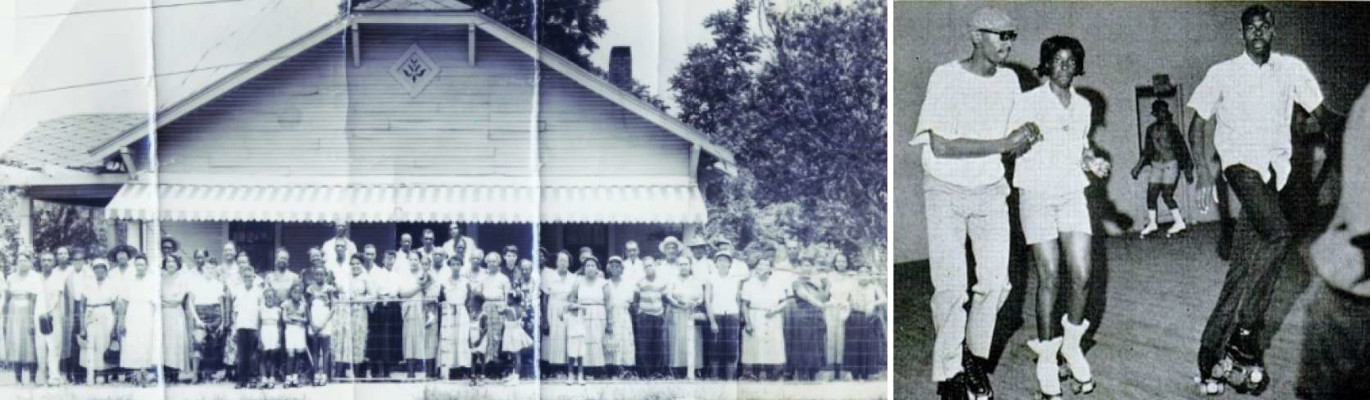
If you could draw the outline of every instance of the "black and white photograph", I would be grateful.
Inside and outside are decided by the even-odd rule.
[[[891,24],[892,285],[894,297],[893,397],[901,399],[1197,399],[1201,398],[1370,399],[1370,282],[1366,276],[1367,193],[1365,149],[1370,122],[1370,48],[1362,44],[1370,9],[1365,3],[1159,2],[893,2]]]
[[[893,295],[890,291],[887,1],[869,0],[0,0],[0,397],[21,399],[333,399],[337,398],[750,399],[889,399]]]

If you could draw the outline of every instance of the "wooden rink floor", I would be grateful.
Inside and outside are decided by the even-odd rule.
[[[1119,399],[1189,399],[1210,398],[1199,394],[1192,378],[1197,377],[1196,355],[1204,323],[1216,301],[1228,264],[1216,255],[1219,230],[1216,224],[1194,226],[1181,237],[1140,239],[1133,235],[1096,239],[1095,271],[1087,316],[1093,323],[1092,333],[1086,336],[1085,345],[1099,387],[1091,396],[1067,394],[1065,398]],[[931,381],[930,364],[934,332],[929,304],[932,289],[926,261],[895,266],[895,308],[894,395],[896,399],[937,399],[935,383]],[[991,377],[998,400],[1032,399],[1036,395],[1033,354],[1025,343],[1036,336],[1034,292],[1037,286],[1031,263],[1015,260],[1010,267],[1013,290],[999,317],[991,363],[995,364]],[[1293,399],[1309,286],[1316,283],[1295,251],[1283,262],[1267,319],[1268,348],[1265,359],[1272,379],[1270,388],[1257,399]],[[1254,398],[1229,390],[1222,398]]]

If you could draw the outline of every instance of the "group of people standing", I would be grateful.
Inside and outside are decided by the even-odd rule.
[[[358,246],[348,238],[348,224],[337,223],[334,237],[308,250],[308,267],[292,269],[288,249],[276,248],[269,268],[261,268],[230,240],[217,260],[204,248],[185,258],[178,240],[169,236],[160,241],[159,269],[137,248],[121,244],[101,258],[88,258],[86,249],[62,247],[37,255],[21,254],[12,273],[0,275],[3,346],[0,355],[14,371],[17,380],[47,385],[125,381],[140,385],[166,383],[229,381],[244,389],[320,385],[337,378],[393,379],[392,372],[405,372],[405,378],[513,382],[534,376],[541,365],[544,378],[565,374],[569,381],[584,383],[586,374],[611,379],[634,377],[647,379],[712,377],[735,380],[739,366],[755,378],[813,380],[820,370],[831,368],[840,379],[846,369],[855,379],[868,379],[885,368],[885,284],[869,267],[856,269],[843,254],[819,260],[780,248],[749,264],[722,238],[709,245],[696,238],[690,248],[673,236],[662,242],[658,256],[643,256],[636,242],[627,242],[623,254],[602,261],[593,251],[541,253],[542,271],[534,272],[534,261],[520,256],[516,245],[485,252],[453,222],[448,242],[438,245],[433,230],[423,230],[418,247],[409,233],[401,234],[398,248],[379,253],[374,245]]]
[[[568,383],[583,384],[587,373],[606,379],[686,379],[709,378],[725,380],[738,378],[739,365],[748,379],[815,380],[819,371],[831,369],[836,380],[844,378],[844,365],[854,379],[870,379],[885,368],[885,310],[888,305],[883,278],[875,275],[869,267],[854,269],[844,254],[822,259],[778,245],[750,263],[734,251],[729,240],[718,236],[710,243],[695,237],[688,244],[669,236],[660,243],[657,256],[644,256],[637,241],[625,242],[622,256],[612,256],[603,262],[587,247],[574,255],[566,249],[544,258],[552,263],[540,273],[543,293],[541,356],[545,378],[564,374]]]
[[[970,57],[937,66],[930,78],[912,145],[921,147],[932,278],[935,290],[931,303],[937,336],[934,347],[932,376],[943,399],[988,399],[994,396],[986,370],[997,314],[1011,290],[1007,276],[1010,248],[1009,193],[1016,187],[1022,232],[1032,252],[1037,276],[1037,338],[1028,342],[1036,357],[1037,386],[1041,398],[1061,399],[1063,377],[1069,377],[1077,394],[1093,392],[1096,383],[1080,343],[1091,322],[1083,318],[1090,276],[1091,217],[1083,190],[1091,183],[1087,173],[1105,179],[1110,163],[1096,155],[1088,140],[1093,125],[1091,104],[1072,87],[1075,79],[1085,73],[1085,48],[1076,37],[1054,36],[1042,41],[1036,73],[1046,82],[1022,93],[1016,71],[1004,65],[1017,38],[1016,23],[1004,12],[986,7],[972,14],[967,33],[973,48]],[[1227,386],[1258,394],[1270,380],[1265,375],[1260,339],[1277,265],[1290,246],[1290,234],[1278,205],[1278,192],[1287,182],[1290,170],[1290,126],[1295,103],[1329,125],[1341,118],[1323,107],[1323,94],[1307,66],[1296,58],[1270,51],[1275,24],[1271,9],[1258,5],[1247,8],[1239,18],[1245,53],[1211,67],[1186,104],[1195,114],[1188,133],[1195,145],[1192,160],[1177,127],[1165,125],[1148,132],[1147,157],[1132,170],[1133,177],[1150,164],[1149,219],[1142,235],[1155,231],[1155,199],[1164,193],[1177,221],[1170,234],[1185,228],[1171,195],[1181,170],[1192,180],[1196,168],[1201,193],[1211,192],[1216,174],[1226,180],[1241,205],[1233,260],[1220,296],[1204,330],[1198,358],[1200,389],[1207,395],[1221,394]],[[975,287],[968,287],[967,237],[975,260]],[[1005,178],[1004,155],[1016,161],[1011,183]],[[1071,285],[1057,288],[1063,258]],[[1168,113],[1160,103],[1156,117],[1168,125]],[[1066,310],[1055,310],[1057,296],[1066,296]],[[1218,125],[1211,136],[1206,127],[1215,117]]]

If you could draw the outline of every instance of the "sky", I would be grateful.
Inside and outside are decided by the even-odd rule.
[[[151,112],[154,100],[162,107],[188,95],[237,68],[333,19],[339,9],[337,0],[0,0],[0,153],[43,120],[74,114]],[[633,52],[633,76],[671,103],[668,80],[673,75],[691,46],[711,40],[702,23],[709,14],[732,7],[734,0],[602,0],[599,12],[609,25],[590,60],[606,70],[609,50],[615,46],[629,46]],[[782,6],[793,0],[770,0]],[[156,81],[147,80],[156,71]]]

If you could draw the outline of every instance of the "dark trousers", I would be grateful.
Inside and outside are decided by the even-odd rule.
[[[665,339],[666,329],[664,317],[660,315],[636,314],[635,319],[636,361],[644,378],[649,378],[655,375],[666,373],[668,347]]]
[[[1259,339],[1282,257],[1286,255],[1292,238],[1280,207],[1279,196],[1273,184],[1264,182],[1256,171],[1239,165],[1224,169],[1224,177],[1241,204],[1241,210],[1236,222],[1231,261],[1217,303],[1209,317],[1202,335],[1198,360],[1201,376],[1208,377],[1213,366],[1223,358],[1229,337],[1238,329],[1249,329]],[[1257,339],[1255,348],[1241,349],[1261,359],[1264,350]]]
[[[1322,284],[1316,286],[1314,297],[1308,307],[1308,317],[1302,349],[1302,358],[1296,388],[1298,398],[1308,400],[1370,398],[1370,361],[1370,298],[1359,297]]]
[[[242,385],[246,385],[251,383],[257,372],[257,362],[258,332],[254,329],[237,329],[235,338],[237,347],[236,374],[237,384]]]

